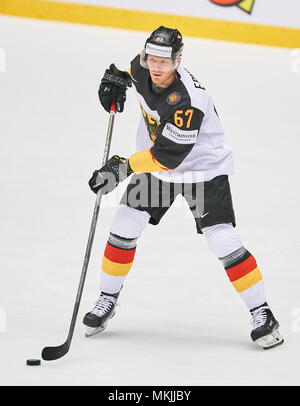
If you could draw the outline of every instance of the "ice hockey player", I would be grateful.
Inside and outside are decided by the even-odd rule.
[[[133,174],[112,222],[102,264],[100,296],[92,310],[85,315],[83,322],[87,327],[87,336],[103,331],[109,319],[114,315],[120,290],[133,263],[138,239],[148,223],[157,225],[179,193],[185,198],[192,212],[198,233],[204,235],[211,250],[223,265],[230,281],[249,310],[252,318],[252,340],[266,350],[284,342],[278,330],[279,325],[266,300],[263,278],[254,257],[244,246],[235,228],[236,224],[228,176],[233,173],[232,150],[226,138],[216,109],[210,96],[200,82],[186,69],[181,64],[183,45],[182,36],[178,30],[161,26],[154,31],[146,41],[143,51],[132,60],[130,70],[121,71],[113,64],[106,70],[99,89],[99,99],[105,110],[109,112],[112,102],[116,102],[117,112],[123,112],[127,88],[133,85],[141,110],[141,118],[137,133],[137,151],[126,159],[116,155],[110,158],[105,166],[94,172],[88,184],[95,194],[100,190],[104,194],[112,192],[122,180]]]

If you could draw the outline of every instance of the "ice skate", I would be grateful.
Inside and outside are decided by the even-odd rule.
[[[115,308],[117,304],[117,299],[120,294],[108,294],[101,291],[100,297],[96,303],[94,307],[90,312],[86,314],[83,320],[83,324],[86,326],[86,331],[85,336],[88,337],[92,336],[101,332],[106,328],[109,320],[114,316],[115,312]]]
[[[284,340],[279,331],[279,323],[275,318],[267,303],[264,303],[261,307],[255,308],[251,310],[253,330],[252,329],[251,336],[252,340],[260,347],[266,350],[273,348],[283,343]]]

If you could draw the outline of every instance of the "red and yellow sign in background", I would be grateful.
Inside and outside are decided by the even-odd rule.
[[[254,4],[255,0],[209,0],[213,3],[222,6],[237,6],[248,13],[249,14],[251,14]]]
[[[300,48],[300,30],[295,28],[281,27],[273,25],[268,25],[248,23],[218,19],[194,17],[185,15],[179,15],[111,7],[107,7],[59,1],[35,0],[0,0],[0,14],[43,19],[101,26],[150,32],[155,28],[161,25],[178,28],[184,36],[187,36],[220,40],[292,48]],[[243,0],[234,4],[227,4],[227,6],[237,6],[247,12],[251,12],[255,0]],[[214,3],[225,6],[225,1],[221,4],[222,0],[214,0]]]

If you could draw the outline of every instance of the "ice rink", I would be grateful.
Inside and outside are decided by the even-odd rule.
[[[206,87],[213,98],[234,152],[236,174],[230,179],[238,230],[246,248],[253,253],[264,276],[268,301],[280,323],[286,344],[269,351],[259,350],[250,340],[251,325],[249,312],[231,285],[221,264],[209,250],[203,237],[198,235],[187,208],[180,198],[156,228],[150,224],[139,241],[135,262],[120,296],[118,311],[103,334],[88,339],[84,337],[83,315],[90,310],[98,295],[99,271],[111,221],[118,204],[120,190],[107,197],[101,210],[85,288],[71,350],[63,359],[33,367],[25,366],[26,358],[39,358],[43,346],[62,344],[66,338],[80,275],[95,199],[86,184],[93,170],[101,166],[109,114],[101,110],[97,95],[98,86],[105,69],[113,62],[121,69],[129,67],[130,60],[141,50],[148,33],[136,32],[0,16],[0,45],[4,72],[0,72],[0,183],[1,187],[0,240],[1,279],[0,284],[0,385],[300,385],[300,326],[299,211],[300,203],[299,176],[300,118],[299,113],[300,73],[293,69],[293,50],[189,38],[184,38],[185,45],[183,63]],[[133,92],[129,91],[124,113],[116,116],[111,153],[127,156],[134,152],[136,130],[140,114]]]

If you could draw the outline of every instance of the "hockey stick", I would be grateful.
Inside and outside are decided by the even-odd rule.
[[[42,359],[48,361],[59,359],[69,352],[74,331],[78,313],[82,295],[87,272],[91,252],[95,233],[102,196],[100,189],[97,194],[88,240],[85,254],[81,276],[79,284],[71,322],[67,339],[65,343],[56,347],[45,347],[42,351]],[[103,166],[105,165],[108,159],[110,148],[116,109],[114,101],[111,106],[109,121],[103,159]]]

